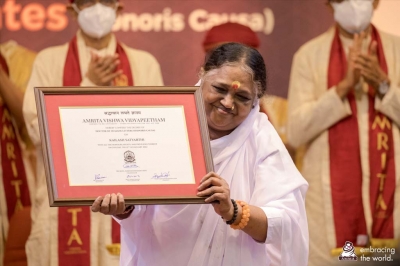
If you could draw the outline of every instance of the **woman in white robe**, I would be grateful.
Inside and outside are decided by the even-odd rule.
[[[198,196],[205,196],[205,205],[162,205],[125,207],[122,194],[114,194],[98,197],[92,206],[92,211],[113,215],[118,219],[121,225],[121,265],[200,265],[296,265],[300,266],[307,265],[308,255],[308,232],[304,198],[308,185],[299,173],[281,140],[265,114],[259,112],[258,98],[262,97],[266,90],[266,74],[264,61],[256,50],[237,43],[227,43],[216,49],[202,68],[201,83],[210,136],[215,171],[206,175],[200,183]],[[250,213],[247,225],[243,229],[234,230],[227,224],[227,220],[237,225],[246,221],[241,204],[237,204],[237,216],[235,220],[232,199],[248,202]]]

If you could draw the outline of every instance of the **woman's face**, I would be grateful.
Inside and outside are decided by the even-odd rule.
[[[251,75],[238,65],[239,66],[235,66],[226,65],[222,67],[211,71],[205,74],[202,86],[202,91],[205,104],[205,108],[208,124],[210,131],[210,136],[217,132],[218,138],[228,134],[244,121],[252,109],[256,94],[253,88],[254,86]],[[235,86],[236,82],[240,82],[240,86]]]

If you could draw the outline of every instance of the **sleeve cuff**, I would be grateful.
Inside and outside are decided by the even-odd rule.
[[[352,113],[350,105],[347,98],[346,98],[343,100],[340,98],[336,91],[336,86],[334,89],[330,89],[328,92],[328,96],[330,94],[331,97],[329,98],[332,98],[332,105],[338,108],[338,112],[339,110],[341,112],[343,116],[351,115]]]
[[[135,208],[135,206],[134,205],[130,205],[126,207],[124,212],[120,214],[116,215],[113,215],[113,217],[118,219],[121,220],[127,219],[132,213]]]
[[[269,207],[261,207],[261,208],[265,213],[267,218],[268,224],[267,233],[267,237],[265,243],[268,244],[274,243],[278,241],[280,241],[282,233],[282,214],[283,210],[278,209]]]
[[[376,96],[375,99],[375,109],[379,111],[382,111],[382,107],[388,103],[394,97],[395,93],[395,88],[391,87],[390,87],[389,91],[384,95],[382,99]]]
[[[131,223],[132,219],[135,219],[140,216],[143,215],[146,210],[146,205],[135,205],[134,209],[133,210],[130,214],[126,219],[120,220],[117,218],[113,216],[114,220],[115,220],[122,226],[123,224],[127,224]]]
[[[400,88],[392,85],[386,95],[381,99],[379,97],[375,97],[375,109],[390,118],[393,122],[399,126],[400,124]]]

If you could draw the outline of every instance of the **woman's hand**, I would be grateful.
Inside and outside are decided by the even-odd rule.
[[[233,217],[234,211],[233,205],[230,198],[230,190],[228,185],[225,180],[212,171],[205,176],[203,178],[200,183],[198,190],[197,196],[209,196],[205,200],[206,203],[211,203],[214,208],[215,212],[229,222]]]
[[[100,212],[107,215],[117,215],[122,214],[125,210],[125,204],[123,195],[119,193],[115,194],[113,193],[112,195],[108,194],[104,196],[106,197],[99,196],[94,202],[91,207],[92,212]]]

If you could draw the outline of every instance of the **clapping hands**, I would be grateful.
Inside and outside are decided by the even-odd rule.
[[[86,75],[89,80],[95,84],[99,86],[108,86],[112,85],[112,81],[117,77],[123,73],[122,70],[115,71],[120,62],[118,54],[107,56],[101,57],[92,52],[90,61],[88,71]]]
[[[346,97],[349,92],[358,84],[361,77],[376,91],[379,89],[380,84],[384,81],[390,82],[387,75],[383,70],[380,65],[378,57],[377,49],[378,49],[376,40],[372,42],[367,52],[362,52],[362,43],[366,36],[366,35],[363,31],[359,34],[355,34],[353,39],[353,43],[349,50],[347,72],[345,78],[339,83],[337,87],[337,91],[338,95],[342,98]]]

